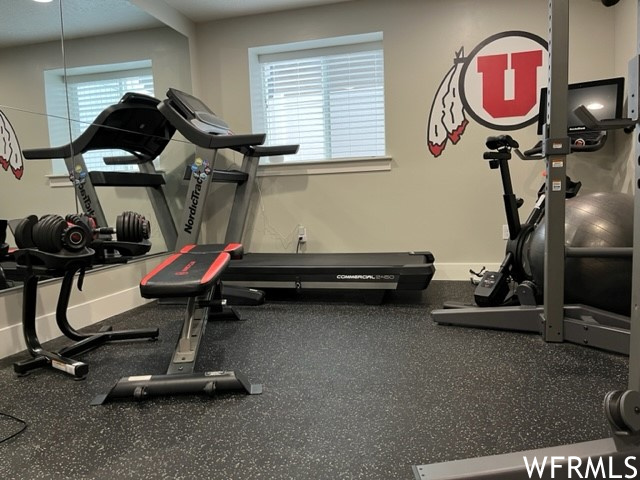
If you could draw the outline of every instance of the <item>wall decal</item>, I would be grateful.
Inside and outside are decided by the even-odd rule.
[[[427,128],[427,147],[434,157],[440,156],[450,142],[455,145],[459,142],[469,123],[468,117],[487,128],[502,131],[521,129],[536,122],[540,91],[547,83],[548,50],[546,41],[537,35],[521,31],[507,31],[490,36],[475,47],[467,57],[462,46],[455,54],[453,65],[439,85],[430,110]]]
[[[22,178],[24,171],[24,162],[22,154],[15,131],[8,119],[2,111],[0,111],[0,166],[6,171],[10,169],[16,179],[19,180]]]

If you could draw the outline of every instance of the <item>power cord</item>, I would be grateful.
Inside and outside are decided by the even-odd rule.
[[[263,200],[263,195],[260,182],[256,182],[256,185],[258,193],[260,210],[262,214],[263,222],[263,227],[265,235],[269,236],[278,240],[285,251],[289,250],[293,242],[293,240],[298,229],[298,224],[288,235],[284,235],[271,225],[266,210]]]
[[[283,234],[276,228],[272,225],[268,216],[263,199],[262,182],[257,178],[255,184],[258,196],[258,207],[262,216],[262,230],[264,235],[278,241],[281,245],[284,251],[289,251],[295,240],[299,225],[293,228],[291,232],[287,234]],[[238,165],[238,155],[234,150],[233,155],[233,163]],[[302,242],[298,236],[298,243],[296,247],[296,253],[298,253]]]
[[[12,415],[0,412],[0,416],[13,420],[20,423],[22,426],[18,431],[7,437],[0,439],[0,443],[3,443],[15,437],[20,434],[26,429],[28,425],[27,425],[26,421],[23,420]]]

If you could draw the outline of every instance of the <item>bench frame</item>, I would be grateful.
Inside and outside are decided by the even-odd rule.
[[[216,393],[238,391],[250,394],[262,394],[262,384],[252,384],[247,377],[237,372],[222,370],[215,371],[195,372],[195,364],[197,360],[198,352],[208,321],[215,319],[238,319],[234,312],[227,309],[222,294],[219,277],[233,255],[237,255],[237,246],[202,245],[197,247],[187,246],[163,262],[141,281],[141,290],[144,297],[164,296],[158,293],[151,293],[144,287],[153,283],[153,277],[160,275],[166,276],[169,268],[169,278],[181,269],[177,259],[207,263],[206,273],[192,282],[199,285],[199,291],[206,287],[205,293],[195,296],[188,296],[188,291],[192,290],[189,285],[182,282],[182,287],[176,287],[175,296],[187,297],[187,306],[180,335],[166,373],[161,375],[135,375],[121,378],[109,392],[95,397],[91,405],[100,405],[114,399],[133,398],[139,400],[154,396],[203,393],[211,396]]]

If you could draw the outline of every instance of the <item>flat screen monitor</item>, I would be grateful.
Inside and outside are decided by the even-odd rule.
[[[592,131],[575,116],[574,110],[581,105],[586,106],[597,120],[621,118],[622,116],[624,85],[624,78],[620,77],[587,82],[576,83],[568,85],[567,115],[568,134]],[[547,95],[547,88],[542,88],[540,96],[540,102],[538,122],[538,134],[542,135],[546,121]]]

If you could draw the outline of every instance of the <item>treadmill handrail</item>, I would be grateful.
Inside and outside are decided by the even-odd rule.
[[[181,115],[173,105],[170,99],[166,99],[159,103],[157,108],[182,135],[188,140],[194,144],[203,148],[212,149],[216,149],[229,148],[244,153],[248,149],[257,145],[261,145],[266,139],[266,134],[237,134],[224,135],[208,133],[196,127],[182,115]]]
[[[72,156],[72,151],[71,144],[67,144],[62,146],[56,147],[46,147],[27,149],[23,149],[22,154],[25,159],[45,159],[64,158],[68,158]]]
[[[250,156],[259,157],[275,156],[284,155],[292,155],[297,153],[299,149],[299,145],[295,144],[290,145],[257,146],[253,147],[249,153]]]
[[[75,155],[81,154],[93,149],[87,147],[88,143],[87,139],[92,138],[98,129],[103,128],[111,128],[100,125],[93,125],[88,129],[72,143],[56,147],[44,147],[29,149],[24,149],[22,152],[24,158],[29,160],[44,159],[60,159],[69,158]],[[143,163],[154,160],[157,157],[138,152],[128,152],[133,154],[137,161],[133,162],[129,161],[128,164],[138,163]],[[107,164],[114,164],[105,162]],[[82,138],[86,135],[86,138]]]
[[[129,156],[115,156],[103,157],[103,161],[105,165],[136,165],[141,163],[145,163],[144,159],[141,159],[134,155]]]

